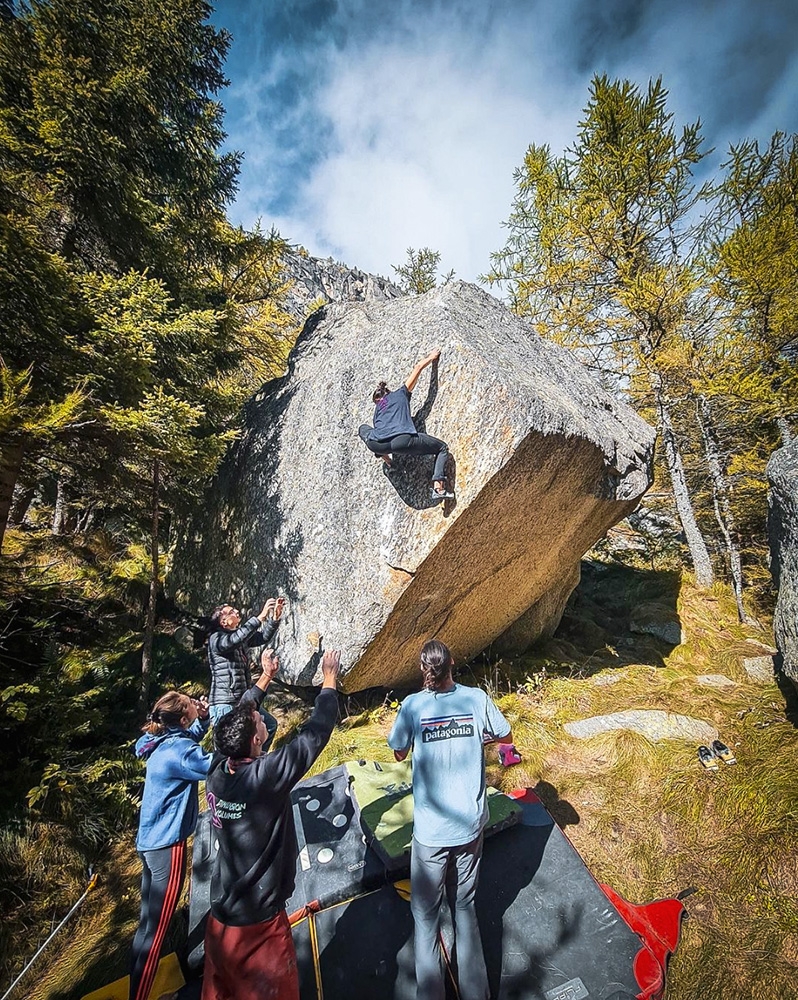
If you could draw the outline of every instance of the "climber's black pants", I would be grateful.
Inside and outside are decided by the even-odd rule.
[[[436,456],[432,482],[445,482],[445,466],[450,453],[446,443],[430,435],[421,433],[411,434],[401,434],[387,440],[369,440],[368,436],[372,431],[372,427],[364,424],[360,426],[358,433],[371,452],[378,456],[391,453],[393,454],[422,455],[432,454]]]
[[[142,876],[142,899],[140,920],[132,948],[129,1000],[146,1000],[149,995],[157,969],[165,935],[175,911],[184,881],[186,869],[186,841],[181,841],[169,847],[139,852],[143,867]]]

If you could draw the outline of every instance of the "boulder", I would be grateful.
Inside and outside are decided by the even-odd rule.
[[[705,721],[682,715],[661,710],[629,710],[566,723],[563,728],[572,737],[583,739],[607,732],[618,730],[635,731],[652,742],[673,739],[677,739],[709,745],[719,736],[717,729]]]
[[[766,471],[769,487],[769,534],[771,553],[771,571],[778,594],[774,618],[775,641],[781,658],[781,670],[798,686],[798,438],[776,451],[767,464]]]
[[[682,626],[678,617],[672,609],[663,606],[657,602],[643,602],[636,607],[630,622],[630,631],[638,634],[649,635],[673,646],[679,646],[684,640]]]
[[[179,601],[193,610],[206,610],[226,599],[250,609],[278,591],[290,601],[278,644],[284,680],[309,685],[317,672],[320,647],[342,649],[345,690],[417,684],[419,645],[432,636],[449,643],[457,659],[471,658],[522,619],[507,643],[515,650],[552,630],[578,577],[580,558],[611,525],[632,511],[650,484],[654,431],[627,406],[608,394],[569,351],[539,337],[527,323],[477,286],[455,282],[416,297],[328,305],[310,317],[291,354],[287,375],[265,385],[246,407],[244,435],[228,456],[207,495],[201,515],[178,527],[169,588]],[[456,500],[440,505],[429,497],[432,458],[399,458],[390,476],[357,437],[357,426],[372,419],[372,389],[381,378],[398,388],[417,362],[435,346],[442,349],[440,361],[422,374],[411,405],[418,428],[448,441]]]

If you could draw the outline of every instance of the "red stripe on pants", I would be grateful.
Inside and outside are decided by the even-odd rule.
[[[172,846],[171,850],[169,879],[157,927],[137,991],[134,1000],[147,1000],[152,987],[157,970],[164,938],[176,908],[183,882],[183,864],[186,848],[186,842],[182,841]]]

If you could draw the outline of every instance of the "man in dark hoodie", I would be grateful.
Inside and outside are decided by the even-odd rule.
[[[211,888],[211,911],[206,928],[202,1000],[299,1000],[299,988],[296,957],[285,905],[294,888],[297,848],[290,792],[325,748],[337,719],[336,685],[340,667],[340,652],[327,651],[322,660],[323,685],[310,718],[292,742],[264,756],[263,748],[269,736],[261,715],[244,703],[220,719],[215,729],[215,754],[205,787],[218,847]],[[273,677],[278,668],[277,658],[263,656],[264,673]]]

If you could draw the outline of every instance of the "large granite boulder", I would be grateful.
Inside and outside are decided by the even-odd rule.
[[[290,357],[288,375],[267,384],[247,405],[245,434],[231,452],[208,493],[202,515],[178,530],[170,586],[177,599],[194,610],[206,610],[225,599],[253,609],[265,597],[282,590],[290,602],[279,645],[284,680],[309,685],[317,670],[320,647],[342,649],[346,690],[416,684],[420,644],[433,636],[448,642],[458,659],[471,657],[512,628],[505,645],[515,651],[556,627],[577,577],[580,558],[611,525],[632,511],[650,484],[654,431],[630,409],[604,391],[571,352],[537,336],[526,323],[477,286],[455,282],[421,296],[327,306],[310,317]],[[371,393],[380,378],[398,388],[418,360],[436,346],[443,350],[439,363],[422,373],[411,407],[418,427],[449,442],[457,500],[437,504],[428,496],[432,458],[400,458],[390,475],[357,438],[357,427],[372,416]]]
[[[766,467],[766,474],[769,485],[769,530],[771,553],[771,570],[778,595],[774,619],[775,644],[781,656],[781,667],[785,675],[798,685],[798,439],[773,453]]]

